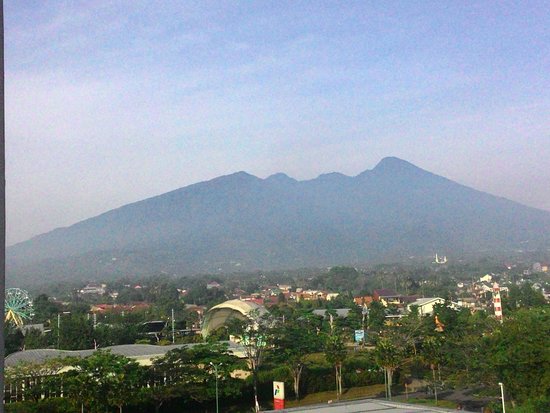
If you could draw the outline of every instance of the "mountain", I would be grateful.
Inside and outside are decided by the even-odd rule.
[[[352,177],[337,173],[324,174],[313,180],[298,181],[280,173],[262,180],[243,171],[192,185],[115,209],[65,228],[60,228],[7,249],[7,280],[24,283],[47,279],[101,278],[154,273],[184,274],[201,272],[291,268],[345,264],[401,259],[413,255],[430,255],[437,251],[452,255],[486,252],[501,252],[521,248],[547,248],[550,244],[550,212],[539,210],[469,188],[426,171],[398,158],[389,157],[384,159],[373,169]]]

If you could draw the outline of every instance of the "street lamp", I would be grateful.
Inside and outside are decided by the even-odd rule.
[[[58,313],[57,318],[57,347],[59,350],[60,346],[60,336],[61,318],[61,313]],[[64,311],[63,314],[71,314],[71,312],[69,311]]]
[[[175,324],[174,309],[172,309],[171,312],[172,336],[172,344],[175,344]]]
[[[219,406],[218,387],[218,367],[219,367],[223,364],[221,363],[217,364],[217,365],[211,362],[209,364],[214,368],[215,374],[215,385],[216,405],[216,413],[219,413]]]
[[[365,303],[362,309],[362,320],[363,338],[363,347],[365,346],[365,342],[367,337],[367,334],[365,330],[365,315],[367,319],[367,329],[368,331],[369,317],[369,310]]]
[[[506,413],[505,407],[504,390],[503,383],[501,382],[497,383],[499,384],[501,391],[501,395],[502,407],[503,413]]]

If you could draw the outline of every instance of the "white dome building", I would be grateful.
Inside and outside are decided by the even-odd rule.
[[[247,318],[252,319],[258,319],[268,312],[265,307],[253,302],[235,299],[226,301],[211,308],[206,313],[201,332],[204,338],[206,337],[219,328],[228,325],[233,319],[244,320]]]

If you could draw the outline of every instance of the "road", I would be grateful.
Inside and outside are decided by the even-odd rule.
[[[383,401],[383,400],[368,399],[350,402],[341,402],[328,404],[320,404],[295,408],[292,408],[275,411],[279,413],[296,413],[300,412],[309,413],[317,412],[324,413],[357,413],[370,412],[393,413],[417,413],[440,412],[457,412],[456,410],[452,410],[440,408],[412,405],[400,403]]]

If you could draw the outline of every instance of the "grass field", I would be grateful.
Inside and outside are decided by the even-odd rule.
[[[456,408],[457,403],[452,401],[444,400],[439,400],[437,404],[437,406],[434,399],[410,398],[407,400],[403,399],[405,398],[400,398],[399,402],[402,402],[414,404],[420,404],[422,405],[446,408],[452,408],[452,409]]]
[[[348,389],[344,389],[343,393],[340,400],[349,400],[369,397],[373,397],[382,393],[384,393],[384,383],[375,385],[359,387],[355,387]],[[289,400],[285,402],[285,406],[289,408],[321,403],[325,403],[331,400],[336,401],[336,393],[332,391],[309,394],[299,401]]]

